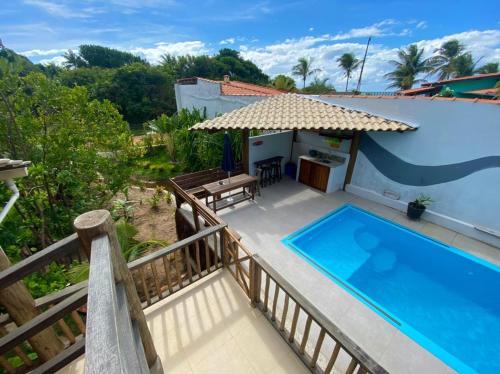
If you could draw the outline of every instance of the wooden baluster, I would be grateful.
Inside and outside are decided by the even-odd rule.
[[[180,264],[179,255],[180,255],[179,251],[176,251],[174,254],[174,259],[176,271],[178,286],[179,284],[179,289],[183,289],[182,271]]]
[[[83,320],[77,311],[73,311],[72,310],[71,315],[81,334],[85,335],[86,326]]]
[[[216,233],[213,234],[214,250],[215,263],[215,267],[217,270],[220,266],[219,256],[218,249],[218,243]]]
[[[211,273],[210,257],[210,253],[208,241],[207,237],[204,237],[205,254],[206,264],[206,268],[208,273]]]
[[[306,346],[307,341],[309,336],[310,329],[312,321],[312,318],[309,314],[306,321],[306,323],[304,333],[300,347],[299,352],[301,353],[299,354],[304,354]]]
[[[201,264],[200,255],[199,240],[195,241],[195,248],[196,266],[196,270],[198,274],[199,277],[201,277]]]
[[[295,307],[293,316],[292,321],[291,329],[290,332],[289,339],[288,339],[290,343],[293,343],[297,325],[298,318],[300,310],[300,307],[298,303],[295,303]]]
[[[280,324],[280,330],[284,332],[286,320],[289,302],[289,297],[288,293],[285,293],[285,295],[284,306]]]
[[[346,374],[353,374],[355,369],[357,365],[358,364],[356,359],[353,356],[348,367],[346,371]]]
[[[263,311],[264,313],[267,312],[268,308],[269,288],[270,286],[270,278],[269,274],[265,273],[266,275],[265,289],[264,300],[264,306]]]
[[[254,307],[258,304],[260,300],[261,286],[261,276],[262,272],[260,266],[250,257],[250,265],[249,263],[250,269],[249,273],[250,281],[250,287],[249,294],[252,306]]]
[[[366,374],[368,373],[367,369],[361,366],[360,367],[357,373],[358,374]]]
[[[26,366],[30,367],[33,365],[33,361],[29,358],[22,348],[22,347],[17,346],[12,350],[19,356]],[[2,337],[8,334],[7,330],[4,326],[0,325],[0,337]]]
[[[107,234],[111,245],[113,264],[113,270],[116,282],[122,282],[124,286],[127,298],[129,309],[131,319],[136,322],[141,339],[145,354],[147,363],[150,368],[155,367],[159,372],[161,368],[161,362],[157,354],[145,317],[140,300],[138,296],[134,281],[121,251],[113,220],[109,212],[105,210],[98,210],[86,213],[76,218],[74,222],[74,226],[83,245],[87,258],[91,258],[92,241],[96,238],[103,234]]]
[[[191,259],[190,255],[189,248],[187,245],[185,248],[184,254],[185,253],[186,264],[187,266],[188,276],[190,283],[193,282],[192,273]]]
[[[2,367],[10,374],[14,374],[16,373],[16,369],[12,366],[4,356],[0,356],[0,367]]]
[[[28,322],[40,314],[35,305],[35,301],[23,282],[20,281],[0,290],[0,303],[7,311],[13,321],[14,321],[18,327]],[[52,328],[48,328],[31,337],[28,340],[33,349],[38,355],[43,363],[48,361],[54,357],[64,349],[62,342],[58,338]],[[11,265],[11,263],[4,251],[0,249],[0,271],[8,269]]]
[[[166,280],[168,289],[171,295],[173,293],[172,284],[171,286],[170,267],[170,263],[166,255],[162,259],[164,267]]]
[[[150,265],[151,267],[153,277],[158,298],[161,300],[163,297],[161,289],[160,281],[159,280],[158,273],[156,268],[155,261],[151,261]]]
[[[323,328],[322,327],[316,344],[312,358],[311,357],[310,367],[313,368],[315,367],[317,362],[322,344],[325,336],[326,330]]]
[[[332,370],[339,354],[341,346],[337,341],[333,351],[329,361],[325,370],[325,374],[329,374]]]
[[[279,283],[275,282],[275,289],[274,293],[272,311],[272,315],[271,320],[274,321],[276,320],[276,309],[278,300],[279,290],[280,289],[278,284]]]
[[[141,267],[138,269],[143,291],[144,292],[146,299],[148,307],[149,306],[151,305],[151,297],[150,299],[149,289],[147,285],[143,267]]]

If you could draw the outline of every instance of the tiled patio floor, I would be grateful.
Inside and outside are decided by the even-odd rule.
[[[145,312],[149,327],[152,333],[156,349],[161,359],[165,373],[225,373],[229,374],[244,373],[305,373],[309,372],[297,357],[261,313],[251,307],[248,300],[228,271],[223,270],[217,272],[201,281],[146,309]],[[83,373],[84,361],[83,357],[61,371],[61,373]]]
[[[295,254],[280,242],[282,238],[348,202],[389,219],[446,243],[462,249],[496,264],[500,264],[500,250],[481,242],[426,221],[415,222],[407,219],[404,213],[342,191],[329,194],[325,194],[285,178],[282,182],[263,189],[261,197],[257,197],[256,202],[246,202],[234,207],[218,212],[218,215],[242,236],[243,243],[252,251],[257,253],[275,268],[344,332],[380,364],[390,372],[420,373],[425,372],[439,373],[450,372],[450,368],[368,307]]]

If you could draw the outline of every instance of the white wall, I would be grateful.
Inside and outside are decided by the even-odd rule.
[[[298,158],[302,155],[308,155],[310,150],[313,149],[323,153],[340,156],[346,158],[347,163],[349,159],[349,151],[351,140],[342,140],[339,148],[333,148],[327,143],[328,137],[320,136],[317,132],[309,131],[298,131],[297,140],[294,144],[292,157],[292,161],[297,164],[298,162]]]
[[[269,97],[267,96],[222,96],[220,90],[220,84],[213,82],[198,79],[197,84],[189,85],[176,84],[175,89],[176,101],[178,110],[185,108],[190,109],[196,108],[201,110],[206,108],[208,118],[214,118],[216,115],[226,113]]]
[[[255,175],[255,167],[254,162],[276,156],[282,156],[282,173],[284,174],[285,163],[289,161],[290,157],[291,146],[293,138],[293,131],[285,131],[276,133],[250,137],[249,142],[249,171],[250,175]],[[261,146],[254,143],[262,141]]]
[[[385,149],[408,163],[431,166],[452,164],[490,156],[500,156],[500,105],[457,101],[388,99],[358,99],[332,97],[321,99],[332,103],[400,120],[419,127],[417,131],[405,133],[370,133],[369,136]],[[400,201],[409,202],[422,193],[430,195],[435,201],[429,209],[431,214],[426,217],[445,225],[448,218],[449,227],[469,235],[498,246],[500,239],[474,229],[477,225],[500,231],[500,167],[481,170],[459,179],[449,182],[427,186],[416,186],[400,184],[388,178],[378,171],[363,153],[359,152],[352,180],[353,192],[362,191],[373,193],[372,197],[381,197],[386,189],[400,194]]]

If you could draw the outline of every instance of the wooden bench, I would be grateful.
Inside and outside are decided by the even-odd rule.
[[[211,168],[213,169],[204,170],[182,175],[172,178],[173,181],[181,188],[185,191],[194,195],[199,198],[202,198],[206,196],[206,190],[201,186],[227,178],[227,173],[219,168]],[[244,172],[242,164],[237,164],[235,170],[231,174],[231,176],[236,176],[241,174]]]

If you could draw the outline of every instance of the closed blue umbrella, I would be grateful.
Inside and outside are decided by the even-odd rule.
[[[231,141],[227,131],[226,131],[224,135],[223,155],[221,169],[227,172],[228,173],[228,177],[229,183],[231,183],[230,179],[231,173],[235,168],[235,163],[232,150]],[[230,194],[227,200],[231,201],[233,200]]]
[[[225,132],[224,136],[223,155],[221,169],[227,172],[228,173],[228,177],[230,178],[230,174],[235,168],[235,163],[230,138],[227,132]]]

